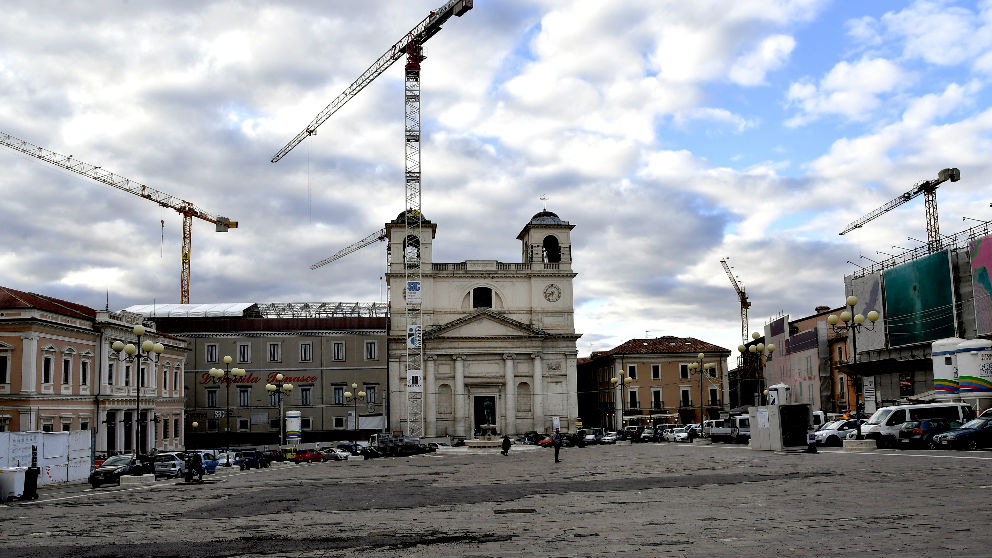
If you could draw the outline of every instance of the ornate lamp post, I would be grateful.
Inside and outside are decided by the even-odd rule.
[[[283,403],[282,397],[284,394],[288,395],[292,390],[294,386],[290,383],[283,383],[284,376],[280,373],[275,375],[275,384],[270,383],[266,384],[265,389],[269,392],[276,395],[278,401],[280,430],[280,451],[285,442],[284,422]]]
[[[141,338],[145,335],[146,329],[143,325],[139,324],[134,326],[132,331],[137,338],[137,344],[129,343],[125,344],[119,340],[113,342],[111,346],[114,357],[119,358],[121,352],[125,353],[124,360],[135,363],[137,380],[136,399],[136,412],[135,416],[136,426],[136,438],[133,450],[134,455],[138,456],[138,449],[142,442],[140,411],[141,392],[144,376],[141,372],[141,361],[154,362],[150,353],[159,354],[164,353],[164,346],[160,343],[153,343],[150,339],[142,342]]]
[[[358,387],[358,383],[352,382],[351,387],[352,391],[348,391],[344,393],[345,402],[352,401],[354,405],[354,423],[355,435],[354,442],[358,442],[359,426],[359,416],[358,407],[359,401],[364,401],[366,397],[366,391],[356,391]]]
[[[619,423],[618,432],[621,436],[625,436],[626,434],[624,427],[625,413],[625,390],[633,381],[631,377],[626,377],[623,371],[618,372],[618,376],[610,379],[611,386],[617,390],[617,396],[620,400],[621,404],[621,414],[619,418]]]
[[[844,310],[839,316],[831,314],[827,321],[835,333],[850,333],[852,348],[851,352],[852,364],[857,364],[857,333],[863,330],[868,331],[874,330],[875,324],[879,318],[878,312],[873,310],[868,312],[867,316],[860,314],[854,314],[854,309],[858,302],[857,297],[852,295],[847,297],[846,304],[849,308]],[[860,420],[864,404],[860,381],[855,386],[857,397],[855,416],[857,427],[856,439],[863,439]],[[864,323],[867,317],[868,323]]]
[[[767,358],[773,354],[776,348],[774,344],[770,343],[766,345],[763,343],[759,343],[752,345],[741,345],[737,348],[742,355],[746,351],[755,355],[757,359],[757,374],[758,388],[757,393],[761,394],[761,399],[760,403],[764,404],[765,389],[764,388],[764,369]],[[757,340],[761,338],[760,332],[752,332],[752,339]]]
[[[698,373],[699,377],[699,386],[700,432],[702,432],[702,426],[705,419],[704,412],[704,379],[705,371],[716,368],[716,363],[710,363],[704,364],[705,353],[700,352],[697,356],[698,363],[692,363],[688,365],[691,373]]]
[[[226,368],[222,370],[215,368],[211,368],[208,373],[213,378],[226,382],[226,442],[227,466],[230,466],[230,447],[231,435],[230,422],[231,408],[230,389],[232,381],[232,377],[245,377],[246,371],[240,368],[230,368],[230,365],[233,360],[229,355],[222,358]]]

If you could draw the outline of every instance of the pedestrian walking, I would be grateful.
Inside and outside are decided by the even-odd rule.
[[[502,455],[507,456],[511,446],[511,441],[506,433],[503,438],[501,446],[502,448]]]
[[[554,449],[555,463],[560,463],[559,454],[563,442],[561,434],[559,429],[556,429],[554,434],[552,437],[552,444]]]

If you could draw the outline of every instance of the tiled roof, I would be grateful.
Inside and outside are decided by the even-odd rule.
[[[42,295],[20,291],[6,287],[0,286],[0,309],[14,309],[18,308],[29,309],[38,309],[57,313],[67,316],[95,320],[97,311],[86,306]]]
[[[651,339],[631,339],[612,349],[595,353],[594,358],[600,358],[613,355],[651,354],[696,353],[723,353],[730,354],[730,350],[719,346],[690,337],[686,338],[671,336],[665,336]]]

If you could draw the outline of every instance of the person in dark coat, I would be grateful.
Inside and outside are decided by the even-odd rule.
[[[557,428],[552,438],[552,443],[554,450],[555,461],[556,463],[560,462],[559,457],[559,452],[563,444],[562,436]]]
[[[511,441],[508,436],[509,435],[504,435],[501,446],[502,448],[501,454],[507,456],[511,446]]]

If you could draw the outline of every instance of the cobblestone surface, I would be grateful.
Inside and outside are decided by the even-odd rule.
[[[515,447],[506,458],[496,450],[453,449],[425,456],[303,465],[275,464],[269,469],[245,471],[221,469],[201,486],[165,480],[138,486],[89,488],[88,484],[41,488],[40,500],[0,506],[0,553],[5,557],[206,557],[471,556],[475,557],[586,556],[834,556],[848,558],[863,556],[990,556],[992,530],[988,529],[992,452],[875,451],[863,453],[825,452],[806,454],[759,452],[731,445],[622,444],[563,449],[562,463],[554,464],[551,450]]]

